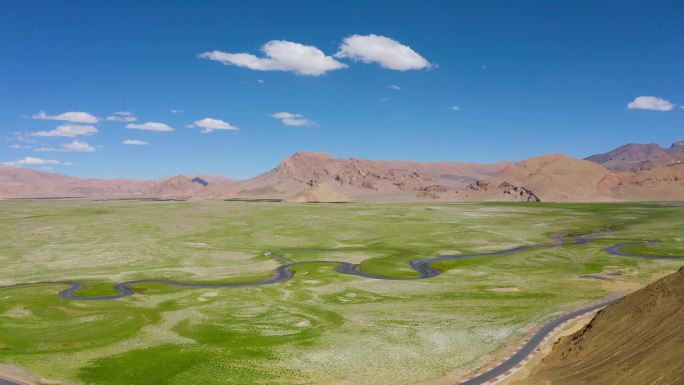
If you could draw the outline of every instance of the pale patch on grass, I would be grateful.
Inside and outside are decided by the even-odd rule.
[[[309,320],[303,320],[301,321],[296,323],[295,326],[301,328],[310,326],[311,324]]]
[[[200,302],[206,302],[215,297],[219,295],[219,293],[214,291],[212,292],[210,292],[204,293],[197,297],[197,300]]]
[[[210,246],[206,243],[202,242],[186,242],[185,245],[192,247],[198,247],[203,248],[201,247],[206,247]]]
[[[458,255],[462,254],[462,251],[453,249],[448,249],[446,250],[442,250],[438,251],[438,254],[441,255]]]
[[[484,290],[495,292],[505,292],[503,293],[510,292],[518,292],[519,290],[519,288],[515,287],[502,287],[498,288],[489,288]]]
[[[22,306],[17,306],[3,313],[4,316],[12,318],[25,318],[30,317],[34,314],[28,309],[27,309]]]

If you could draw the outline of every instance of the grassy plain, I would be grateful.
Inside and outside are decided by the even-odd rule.
[[[298,266],[293,280],[269,286],[222,289],[188,289],[152,284],[138,285],[134,296],[112,301],[79,301],[60,299],[56,294],[64,286],[44,285],[0,290],[0,362],[20,366],[40,375],[79,384],[117,385],[308,384],[413,384],[450,374],[466,373],[485,364],[488,359],[551,315],[605,296],[609,291],[635,287],[676,269],[679,263],[610,256],[601,250],[619,241],[600,240],[590,244],[538,249],[501,256],[442,262],[435,266],[445,273],[429,280],[385,281],[342,275],[333,271],[334,265],[324,263]],[[281,262],[264,254],[269,250],[292,261],[338,260],[359,263],[366,271],[402,277],[416,274],[406,264],[414,258],[490,251],[532,243],[549,242],[551,234],[577,234],[614,228],[621,230],[600,238],[658,239],[662,243],[630,249],[651,254],[684,255],[684,207],[644,204],[295,204],[209,201],[181,202],[0,200],[0,285],[38,281],[74,280],[88,283],[79,296],[112,295],[111,284],[133,279],[160,278],[198,282],[240,282],[268,277]],[[607,272],[613,273],[611,281],[583,277]]]

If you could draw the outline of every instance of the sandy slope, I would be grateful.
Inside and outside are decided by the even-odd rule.
[[[528,377],[512,384],[550,384],[554,385],[611,384],[638,385],[647,384],[671,385],[684,383],[684,268],[653,283],[599,312],[587,325],[577,332],[558,341],[552,351]]]
[[[302,203],[307,202],[346,202],[350,200],[349,197],[334,190],[329,186],[325,184],[318,184],[304,190],[299,193],[285,199],[286,202],[298,202]]]

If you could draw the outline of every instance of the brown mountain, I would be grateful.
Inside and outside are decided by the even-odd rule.
[[[145,191],[145,196],[150,197],[167,199],[172,198],[177,198],[186,199],[190,198],[209,199],[221,199],[234,197],[234,195],[227,190],[226,186],[221,184],[225,180],[219,180],[219,182],[211,183],[207,182],[206,179],[198,177],[191,178],[183,175],[179,175],[171,178],[165,179],[155,184]],[[232,181],[227,184],[230,185]]]
[[[521,201],[684,201],[684,161],[679,161],[684,155],[684,144],[679,142],[664,150],[667,154],[646,160],[642,158],[662,153],[655,147],[626,146],[622,150],[638,148],[628,156],[635,162],[646,162],[647,167],[643,166],[634,171],[613,171],[594,161],[578,159],[558,154],[542,156],[515,163],[472,164],[455,162],[426,163],[403,161],[383,161],[352,158],[338,158],[322,153],[297,152],[272,170],[247,180],[235,181],[224,177],[198,174],[161,179],[156,181],[81,179],[58,174],[13,167],[0,166],[0,197],[49,197],[72,196],[87,197],[142,196],[164,198],[183,198],[216,199],[238,196],[253,198],[291,198],[313,186],[324,185],[336,192],[357,201],[419,201],[423,200],[468,201],[516,200]]]
[[[206,187],[198,183],[192,182],[190,178],[183,176],[162,179],[158,181],[147,181],[123,179],[88,179],[72,177],[60,174],[15,167],[0,165],[0,197],[7,198],[73,197],[140,197],[175,198],[184,197],[211,198],[234,197],[227,188],[235,181],[229,178],[219,176],[203,175],[199,176],[209,183]]]
[[[9,166],[0,166],[0,196],[9,197],[81,197],[104,196],[125,196],[140,195],[153,184],[149,181],[145,181],[122,179],[107,180],[97,179],[82,179],[59,174]]]
[[[646,170],[651,168],[665,166],[671,164],[684,163],[684,141],[674,142],[669,148],[664,148],[657,144],[640,144],[632,143],[624,145],[605,153],[594,155],[584,159],[598,163],[613,171],[635,171]]]
[[[613,304],[596,314],[589,324],[575,334],[559,339],[552,351],[532,373],[519,384],[582,385],[595,385],[610,384],[633,385],[652,384],[667,385],[684,384],[684,267],[677,272],[653,283]]]
[[[574,158],[557,154],[529,159],[512,165],[495,175],[490,182],[508,182],[530,190],[543,201],[677,201],[684,200],[684,164],[654,168],[633,172],[614,172],[594,162]]]
[[[615,199],[612,189],[618,182],[616,175],[604,167],[593,162],[578,159],[559,154],[554,154],[529,159],[510,165],[500,172],[494,175],[492,180],[500,183],[507,182],[520,186],[532,191],[543,201],[607,201]]]
[[[483,164],[483,165],[452,162],[425,163],[402,161],[382,161],[353,158],[337,158],[324,153],[299,152],[286,159],[274,169],[251,179],[239,182],[232,186],[234,191],[246,196],[285,197],[305,189],[309,186],[321,184],[327,185],[337,192],[356,198],[373,199],[379,197],[390,200],[415,198],[417,192],[423,185],[434,184],[446,185],[452,188],[459,188],[483,178],[487,178],[504,168],[508,163]]]
[[[161,181],[155,184],[145,192],[145,195],[149,197],[162,198],[187,198],[204,187],[201,183],[193,182],[192,179],[183,175],[172,177]]]

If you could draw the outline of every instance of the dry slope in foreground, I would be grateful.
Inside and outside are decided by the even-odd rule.
[[[332,189],[330,186],[323,184],[317,184],[310,187],[295,195],[284,200],[287,202],[297,202],[301,203],[310,202],[346,202],[350,200],[349,197]]]
[[[655,282],[597,313],[590,323],[575,334],[559,339],[551,352],[523,383],[528,384],[576,385],[589,384],[595,385],[606,384],[637,385],[652,384],[665,385],[684,384],[684,266],[675,273]]]

